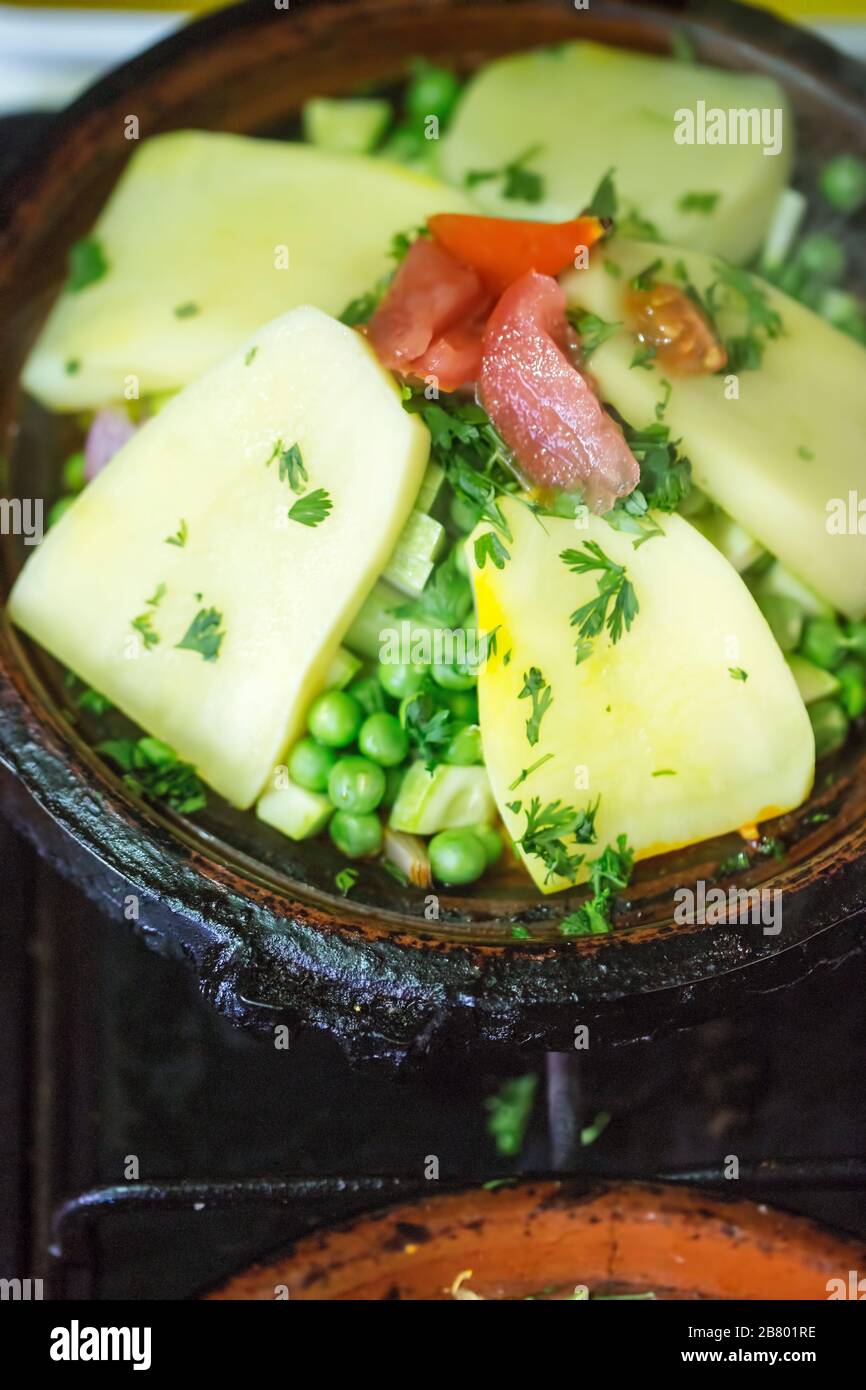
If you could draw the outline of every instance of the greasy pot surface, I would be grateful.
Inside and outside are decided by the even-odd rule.
[[[555,1288],[559,1297],[569,1297],[576,1285],[586,1285],[592,1295],[654,1292],[661,1299],[827,1299],[827,1280],[848,1277],[848,1270],[862,1268],[863,1248],[797,1217],[745,1201],[719,1199],[694,1190],[645,1185],[614,1185],[588,1190],[574,1183],[549,1182],[461,1192],[363,1217],[299,1241],[287,1255],[237,1274],[206,1297],[224,1300],[273,1300],[278,1297],[306,1300],[447,1299],[456,1276],[470,1269],[467,1287],[484,1298],[521,1299]]]
[[[122,918],[127,884],[141,894],[140,925],[156,942],[192,957],[206,992],[232,1017],[266,1027],[287,1016],[335,1029],[356,1048],[398,1055],[439,1038],[569,1045],[576,1024],[598,1018],[612,1038],[631,1038],[800,975],[816,962],[837,959],[860,941],[866,841],[866,756],[856,742],[827,769],[809,806],[765,828],[787,848],[784,864],[762,856],[738,882],[784,889],[784,924],[779,936],[764,935],[760,924],[676,927],[670,923],[674,887],[711,876],[720,859],[737,847],[736,836],[641,865],[613,938],[563,942],[555,921],[574,907],[567,894],[543,901],[518,874],[463,895],[439,894],[439,920],[427,920],[423,895],[404,890],[377,868],[365,868],[349,902],[330,891],[338,858],[325,840],[298,846],[217,802],[192,825],[136,800],[89,750],[84,723],[71,724],[61,672],[4,623],[0,633],[0,759],[14,775],[3,787],[4,801],[40,844]],[[368,81],[396,81],[419,52],[465,69],[497,53],[581,35],[665,52],[681,18],[615,4],[581,12],[555,0],[509,0],[494,4],[384,0],[348,5],[316,3],[281,11],[253,4],[214,15],[110,76],[53,125],[41,153],[10,188],[0,235],[0,404],[11,495],[54,497],[65,428],[16,395],[17,369],[63,276],[67,246],[88,228],[130,151],[122,116],[134,110],[145,134],[192,125],[249,132],[286,133],[298,106],[311,94],[347,92]],[[866,149],[866,114],[852,92],[857,77],[831,50],[767,17],[724,4],[705,7],[720,17],[690,24],[699,55],[720,65],[768,70],[786,84],[799,117],[800,181],[809,189],[819,160],[838,149]],[[2,538],[3,596],[23,559],[23,546]],[[73,838],[56,837],[23,789]],[[538,944],[513,941],[513,925],[527,926]]]

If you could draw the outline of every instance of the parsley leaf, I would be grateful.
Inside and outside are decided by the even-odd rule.
[[[729,667],[728,672],[732,679],[745,683],[748,679],[748,674],[742,667]]]
[[[613,177],[615,170],[610,167],[602,177],[594,192],[586,209],[586,213],[605,221],[615,219],[617,215],[618,205],[618,199]]]
[[[200,312],[200,306],[191,300],[178,305],[174,309],[174,316],[180,319],[183,319],[195,316]]]
[[[595,314],[578,310],[573,310],[567,313],[567,317],[580,337],[580,346],[582,355],[585,360],[623,325],[619,322],[607,322]]]
[[[489,531],[479,535],[474,544],[474,550],[475,562],[479,569],[483,569],[488,557],[497,569],[502,570],[506,561],[510,558],[510,554],[494,531]]]
[[[552,702],[552,688],[546,681],[539,668],[532,667],[524,675],[524,683],[517,699],[531,698],[532,704],[532,712],[526,723],[526,735],[530,746],[534,746],[539,740],[541,720]]]
[[[740,268],[718,263],[715,267],[717,279],[706,290],[705,303],[701,305],[715,327],[715,317],[726,308],[738,308],[745,316],[745,327],[742,333],[725,339],[724,344],[727,354],[727,362],[722,369],[731,372],[757,369],[761,364],[767,340],[777,339],[784,331],[781,317],[768,301],[766,291],[751,273]]]
[[[425,761],[428,770],[432,771],[437,762],[441,762],[441,755],[444,748],[450,741],[455,731],[455,722],[449,708],[440,705],[432,689],[428,685],[402,704],[400,718],[411,744]]]
[[[181,814],[189,814],[206,806],[206,791],[193,766],[180,760],[169,746],[154,738],[148,736],[137,739],[123,739],[107,740],[96,745],[96,750],[116,764],[124,774],[123,781],[133,790],[146,797],[164,802],[172,809]]]
[[[176,648],[198,652],[206,662],[216,660],[225,633],[219,630],[223,621],[223,615],[214,608],[205,609],[201,608],[195,616],[181,641],[176,644]]]
[[[560,924],[560,932],[566,936],[582,936],[608,933],[611,929],[610,907],[614,891],[628,886],[633,872],[634,862],[634,852],[629,848],[626,835],[619,835],[615,847],[608,845],[599,857],[589,863],[589,880],[593,896],[575,912],[564,919]]]
[[[65,287],[67,291],[77,293],[99,280],[107,273],[108,265],[101,242],[97,238],[88,236],[72,244],[68,256],[68,276]]]
[[[188,529],[187,522],[183,519],[181,519],[178,531],[173,535],[166,538],[165,543],[181,548],[185,547],[188,537]]]
[[[631,281],[631,285],[635,290],[644,291],[651,289],[655,282],[656,273],[662,268],[663,262],[658,258],[650,263],[634,276]]]
[[[300,497],[288,511],[289,518],[303,525],[310,527],[315,527],[325,520],[332,510],[333,504],[329,494],[325,489],[319,488],[312,492]]]
[[[544,196],[544,185],[542,176],[526,167],[541,151],[543,147],[538,144],[529,148],[497,169],[487,170],[469,170],[464,177],[464,185],[469,188],[474,187],[483,182],[502,179],[503,183],[502,192],[503,197],[510,200],[519,200],[532,203],[540,202]]]
[[[469,581],[459,568],[457,552],[455,548],[433,571],[420,595],[410,603],[402,605],[394,611],[396,616],[413,618],[449,629],[459,628],[472,607],[472,595]]]
[[[595,598],[580,606],[571,616],[571,625],[578,627],[577,658],[578,664],[590,654],[592,641],[606,628],[612,643],[619,642],[624,629],[629,630],[639,610],[638,600],[633,586],[628,579],[625,567],[610,560],[596,541],[585,541],[582,551],[571,549],[560,552],[560,558],[576,575],[598,571],[600,576],[597,582],[598,593]]]
[[[165,583],[161,583],[157,587],[152,597],[144,601],[151,611],[140,614],[132,620],[131,625],[141,637],[147,650],[158,644],[160,640],[159,635],[153,629],[154,610],[158,607],[166,591]]]
[[[351,867],[346,867],[335,874],[335,884],[337,888],[343,896],[347,896],[357,881],[359,874],[358,869]]]
[[[571,840],[573,846],[595,843],[596,834],[594,822],[599,800],[580,811],[562,805],[559,799],[542,807],[540,798],[534,796],[525,812],[526,828],[518,843],[525,853],[540,858],[547,869],[545,883],[555,876],[568,878],[573,882],[586,856],[571,851],[566,841]]]
[[[274,459],[279,459],[278,472],[279,482],[287,481],[292,491],[298,494],[303,493],[305,484],[308,480],[308,475],[299,445],[295,443],[287,449],[282,440],[278,439],[275,444],[271,454],[266,461],[266,466],[270,466]]]
[[[687,192],[679,200],[677,206],[680,212],[695,212],[703,214],[711,214],[722,196],[719,192]]]
[[[548,761],[553,758],[554,754],[550,752],[541,757],[528,767],[523,769],[509,786],[507,790],[511,791],[516,790],[531,774]],[[519,802],[517,806],[519,811]]]

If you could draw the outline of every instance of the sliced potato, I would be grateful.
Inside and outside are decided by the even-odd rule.
[[[838,534],[828,528],[832,500],[866,495],[866,460],[861,443],[866,436],[866,349],[800,304],[753,276],[751,282],[781,319],[782,335],[767,341],[761,366],[738,373],[669,378],[672,387],[663,418],[692,462],[695,481],[738,524],[824,600],[852,618],[866,613],[866,543],[856,531]],[[589,365],[603,395],[634,427],[653,423],[666,393],[664,369],[655,364],[632,366],[636,343],[629,329],[623,300],[631,278],[661,258],[657,279],[675,282],[676,262],[681,262],[701,294],[717,279],[719,262],[703,254],[619,238],[593,252],[591,268],[569,274],[565,284],[570,303],[624,326],[593,352]],[[743,318],[734,295],[718,316],[723,336],[743,331]],[[618,278],[604,271],[605,260],[619,268]]]
[[[782,88],[767,78],[670,61],[584,41],[505,57],[483,67],[467,88],[439,151],[441,176],[461,187],[474,174],[500,170],[529,151],[525,168],[541,180],[532,190],[539,198],[530,203],[508,195],[504,175],[476,181],[468,191],[486,211],[506,216],[566,220],[585,208],[601,178],[613,166],[623,211],[631,208],[654,224],[665,239],[744,261],[759,250],[780,192],[787,183],[793,155],[793,125]],[[764,155],[761,143],[680,144],[675,141],[676,112],[697,109],[700,102],[707,109],[766,111],[769,122],[777,110],[783,146],[777,155]]]
[[[770,818],[800,804],[810,792],[814,768],[814,742],[809,719],[792,675],[747,587],[721,554],[681,517],[652,514],[665,533],[634,549],[630,537],[591,515],[581,529],[566,519],[544,517],[542,526],[525,505],[508,499],[502,504],[513,535],[511,557],[502,570],[475,565],[473,541],[487,526],[482,522],[468,546],[480,628],[497,631],[496,650],[480,671],[478,689],[485,760],[499,811],[515,843],[524,836],[531,798],[580,810],[599,799],[595,823],[598,841],[584,852],[592,859],[624,833],[639,859]],[[564,549],[581,549],[585,541],[595,541],[612,561],[625,566],[641,607],[630,629],[613,645],[606,632],[596,638],[590,657],[576,665],[571,613],[597,595],[597,574],[575,575],[559,557]],[[535,666],[553,692],[534,745],[527,739],[532,700],[520,697],[526,675]],[[549,877],[538,856],[524,855],[528,870],[543,893],[571,886],[565,875]]]
[[[103,277],[77,292],[62,291],[26,366],[23,380],[29,391],[50,408],[67,411],[97,406],[137,390],[141,395],[180,388],[233,349],[259,326],[292,307],[308,303],[337,316],[353,298],[365,294],[393,263],[387,256],[393,234],[418,226],[433,212],[464,207],[461,195],[426,177],[370,158],[341,155],[308,146],[190,130],[151,138],[134,156],[93,229],[109,266]]]
[[[393,548],[420,486],[430,446],[426,428],[402,409],[397,389],[360,335],[311,307],[293,310],[255,333],[256,355],[249,361],[249,341],[176,397],[128,443],[55,525],[20,574],[10,600],[11,617],[24,630],[149,732],[166,741],[217,790],[240,807],[250,806],[288,746],[300,734],[309,700],[322,689],[341,639]],[[279,440],[286,451],[297,443],[308,477],[299,496],[271,456]],[[303,524],[287,515],[324,488],[333,508],[318,525]],[[189,626],[213,610],[219,621],[189,639]]]

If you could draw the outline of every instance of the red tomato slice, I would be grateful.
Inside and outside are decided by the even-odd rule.
[[[580,488],[586,505],[599,514],[609,510],[617,499],[630,493],[639,483],[639,468],[618,425],[604,410],[587,380],[567,356],[569,343],[563,290],[553,278],[530,271],[507,289],[492,312],[485,335],[479,394],[481,404],[512,451],[528,481],[541,487],[568,490]]]
[[[427,237],[420,237],[411,246],[382,301],[370,319],[367,335],[382,364],[405,375],[424,376],[431,373],[414,365],[442,338],[447,342],[452,331],[477,319],[491,299],[475,270],[462,265]],[[460,352],[459,347],[445,347],[430,360],[448,361]],[[439,383],[442,390],[455,389],[443,379]],[[468,378],[462,375],[455,385],[462,385]]]

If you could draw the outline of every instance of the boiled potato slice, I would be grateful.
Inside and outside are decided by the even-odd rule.
[[[540,200],[529,203],[507,196],[504,177],[484,179],[469,189],[472,197],[488,212],[512,217],[571,218],[586,206],[603,174],[614,165],[621,204],[650,220],[667,240],[717,253],[736,261],[747,260],[761,245],[779,194],[787,182],[793,156],[793,126],[782,89],[769,79],[636,54],[583,41],[505,57],[484,67],[470,83],[440,149],[440,173],[461,188],[469,174],[500,169],[531,150],[525,169],[540,176]],[[777,155],[764,155],[761,144],[676,144],[675,113],[682,108],[696,111],[700,101],[705,108],[736,109],[777,112],[783,147]],[[680,206],[689,194],[719,194],[710,211]]]
[[[50,408],[66,411],[92,407],[127,396],[132,376],[141,395],[184,386],[238,345],[256,326],[299,304],[312,304],[335,316],[393,266],[387,254],[393,234],[415,227],[443,207],[460,211],[462,196],[425,177],[370,158],[340,155],[307,146],[191,130],[159,136],[142,143],[92,230],[109,266],[103,277],[77,292],[62,291],[25,368],[24,381],[29,391]]]
[[[322,688],[341,639],[384,564],[409,514],[424,473],[429,441],[425,427],[401,408],[398,391],[360,335],[310,306],[279,317],[174,399],[131,440],[62,517],[24,568],[10,596],[11,618],[30,635],[149,732],[170,744],[210,785],[241,808],[250,805],[302,727],[308,701]],[[279,473],[279,459],[266,463],[279,440],[286,451],[297,443],[308,478],[300,496]],[[310,500],[320,488],[329,494],[333,510],[314,527],[289,518],[288,508]],[[190,646],[179,646],[198,615],[214,610],[219,620]],[[222,633],[215,656],[209,649]]]
[[[515,842],[523,838],[530,799],[582,809],[600,797],[596,818],[597,843],[585,851],[591,859],[624,833],[639,859],[770,818],[800,804],[810,792],[814,767],[814,743],[809,719],[793,678],[760,611],[740,578],[720,553],[680,516],[652,514],[665,533],[634,548],[630,537],[591,515],[582,529],[562,518],[538,518],[514,499],[502,503],[514,538],[503,570],[475,565],[473,540],[488,527],[482,522],[467,547],[481,629],[497,631],[495,647],[479,674],[480,720],[486,765],[501,816]],[[585,541],[595,541],[612,561],[625,566],[641,607],[630,628],[614,646],[603,632],[586,661],[576,665],[571,612],[597,595],[597,574],[573,574],[559,557],[564,549],[581,549]],[[533,704],[519,693],[534,666],[552,689],[552,701],[541,719],[537,743],[530,745],[526,726]],[[544,893],[571,886],[564,875],[547,879],[542,860],[524,855],[529,872]],[[519,783],[520,774],[542,759],[547,759]]]
[[[671,393],[663,417],[692,463],[695,482],[734,520],[822,598],[852,618],[866,613],[866,546],[862,535],[828,531],[830,501],[866,494],[866,460],[861,443],[866,436],[866,349],[807,309],[753,276],[752,283],[781,318],[783,334],[767,342],[761,366],[733,377],[728,373],[670,379]],[[675,282],[674,267],[680,261],[701,294],[718,278],[718,262],[709,257],[643,242],[616,239],[593,255],[591,268],[568,275],[565,285],[569,301],[611,322],[625,322],[623,300],[630,278],[661,257],[657,279]],[[589,364],[603,396],[632,424],[640,428],[654,421],[656,405],[665,397],[665,371],[656,364],[633,368],[634,338],[625,326],[593,352]],[[718,315],[722,334],[742,332],[742,315],[731,298],[731,309]],[[605,259],[620,269],[618,279],[603,270]]]

